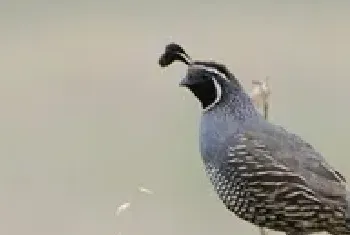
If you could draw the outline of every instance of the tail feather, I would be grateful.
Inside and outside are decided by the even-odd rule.
[[[347,190],[346,198],[346,202],[347,202],[346,206],[345,215],[345,223],[348,230],[350,231],[350,192],[348,191]]]
[[[346,194],[345,197],[346,201],[343,200],[343,203],[337,207],[333,208],[333,216],[331,216],[329,222],[328,220],[327,232],[333,235],[350,235],[350,192],[346,190]]]

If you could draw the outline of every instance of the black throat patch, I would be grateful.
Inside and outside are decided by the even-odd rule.
[[[188,86],[188,88],[196,97],[201,103],[203,109],[207,108],[210,105],[216,100],[217,96],[218,95],[216,90],[215,85],[212,79],[208,79],[208,80]]]

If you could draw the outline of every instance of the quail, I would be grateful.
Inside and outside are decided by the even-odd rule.
[[[237,78],[224,64],[213,61],[192,60],[182,47],[175,43],[170,43],[166,47],[158,62],[161,67],[166,67],[176,61],[182,62],[187,65],[187,72],[179,85],[191,91],[201,105],[202,109],[199,132],[199,147],[205,170],[218,196],[229,211],[233,212],[236,216],[261,228],[268,228],[275,231],[283,232],[288,235],[306,235],[316,232],[324,231],[334,235],[350,234],[349,205],[350,195],[346,188],[346,179],[327,162],[321,154],[299,136],[288,131],[284,128],[268,121],[255,108],[250,97],[245,91]]]

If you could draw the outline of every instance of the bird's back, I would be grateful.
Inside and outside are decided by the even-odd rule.
[[[203,124],[206,131],[202,131],[202,154],[207,172],[216,190],[228,209],[234,212],[240,217],[257,225],[281,231],[302,232],[314,232],[326,230],[345,234],[349,233],[345,227],[346,190],[344,177],[334,170],[314,148],[298,136],[290,133],[281,127],[272,124],[260,117],[240,122],[234,121],[223,124],[226,120],[221,117],[206,117]],[[209,130],[217,128],[217,131]],[[211,138],[209,133],[214,134]]]
[[[336,203],[346,195],[345,186],[345,178],[329,164],[327,162],[323,156],[313,148],[313,146],[306,142],[299,136],[289,132],[283,128],[265,121],[265,125],[260,124],[258,125],[250,125],[244,130],[245,134],[258,141],[265,144],[271,155],[277,162],[289,168],[294,172],[304,177],[310,188],[319,194],[320,199],[324,198],[326,200],[336,199]]]

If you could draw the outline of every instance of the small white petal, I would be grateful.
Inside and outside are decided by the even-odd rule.
[[[143,193],[150,194],[150,195],[155,193],[149,189],[148,189],[144,187],[139,187],[138,190]]]
[[[127,209],[131,206],[131,203],[127,202],[125,203],[124,203],[117,208],[116,215],[118,216]]]

